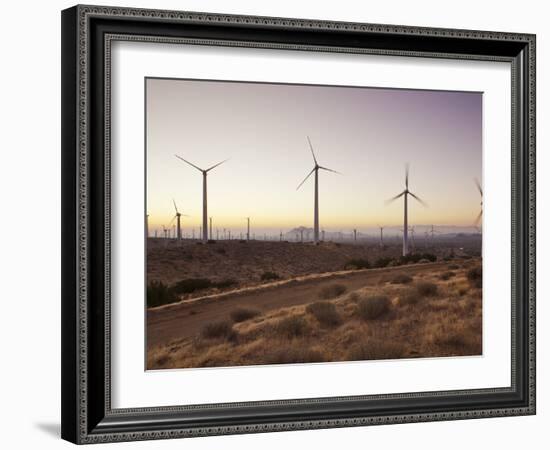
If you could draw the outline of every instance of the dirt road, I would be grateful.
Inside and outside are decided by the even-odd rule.
[[[436,263],[420,264],[381,269],[366,270],[341,273],[330,276],[326,275],[304,279],[249,291],[236,292],[189,302],[185,302],[147,310],[147,344],[149,348],[167,344],[172,341],[191,337],[199,333],[205,324],[227,319],[231,311],[238,307],[249,307],[264,313],[271,310],[313,302],[319,299],[319,291],[325,287],[336,282],[345,286],[349,292],[370,285],[375,285],[379,283],[381,278],[403,273],[410,275],[436,271],[449,264],[442,262]]]

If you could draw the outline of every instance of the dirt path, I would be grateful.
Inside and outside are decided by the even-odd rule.
[[[401,273],[411,275],[437,270],[449,263],[434,263],[413,265],[390,268],[339,273],[332,276],[323,275],[318,277],[311,277],[292,282],[273,285],[258,289],[224,294],[216,297],[212,297],[149,309],[147,313],[147,343],[149,348],[167,344],[171,341],[188,338],[199,333],[205,324],[226,319],[232,310],[238,307],[251,307],[263,313],[271,310],[313,302],[319,299],[318,294],[321,289],[336,282],[345,285],[348,291],[356,290],[365,286],[377,284],[382,277],[393,276]]]

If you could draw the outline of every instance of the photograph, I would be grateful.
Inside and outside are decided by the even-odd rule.
[[[146,370],[476,356],[482,356],[482,227],[483,93],[370,87],[159,78],[144,78],[145,115],[146,202],[145,221],[146,259]]]

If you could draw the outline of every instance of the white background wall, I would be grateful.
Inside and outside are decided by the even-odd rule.
[[[1,368],[0,373],[0,442],[4,448],[60,448],[70,446],[59,439],[60,365],[60,11],[73,3],[57,0],[46,2],[32,1],[4,4],[2,8],[0,90],[1,131],[0,136],[0,264],[1,268],[0,309]],[[538,416],[314,431],[206,438],[187,440],[116,444],[121,448],[174,448],[184,446],[191,449],[228,448],[298,448],[304,445],[319,448],[398,448],[447,449],[482,448],[508,449],[525,445],[541,449],[548,440],[545,426],[549,421],[550,394],[547,386],[549,353],[547,343],[550,339],[548,306],[544,303],[549,293],[544,276],[550,268],[542,253],[550,244],[544,232],[550,227],[548,209],[543,203],[550,184],[543,171],[549,167],[547,148],[550,144],[547,129],[550,94],[546,80],[550,79],[548,44],[550,40],[545,3],[532,0],[516,1],[391,1],[381,2],[270,0],[255,2],[251,0],[187,0],[177,1],[111,0],[105,4],[114,5],[276,16],[537,33],[538,37],[538,188],[538,265],[539,282],[538,297]]]

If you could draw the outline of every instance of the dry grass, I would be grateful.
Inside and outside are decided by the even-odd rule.
[[[361,360],[480,355],[482,351],[482,308],[481,289],[477,288],[479,260],[469,260],[467,266],[452,270],[456,276],[442,276],[449,268],[448,264],[440,270],[420,276],[414,284],[374,283],[343,295],[346,290],[331,286],[330,301],[315,301],[311,303],[268,311],[258,315],[257,311],[241,308],[231,311],[226,320],[206,325],[197,336],[148,350],[147,366],[151,369],[181,367],[209,367]]]

